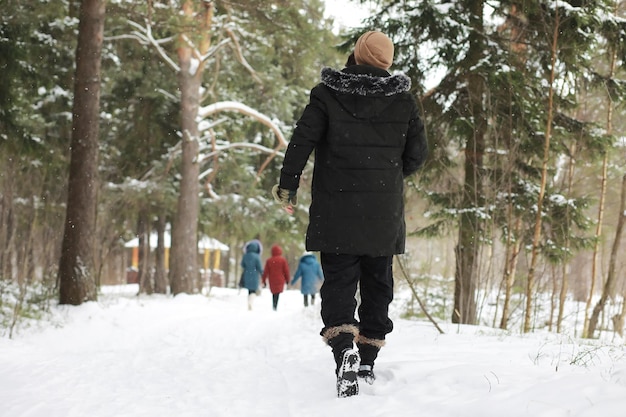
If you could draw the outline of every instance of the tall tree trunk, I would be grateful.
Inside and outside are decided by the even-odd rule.
[[[600,197],[598,205],[598,211],[594,247],[592,255],[590,285],[586,300],[585,313],[582,336],[585,337],[592,337],[593,332],[589,332],[591,306],[593,301],[593,297],[596,290],[598,259],[600,252],[600,244],[602,233],[602,225],[604,216],[607,181],[608,157],[606,152],[603,159],[600,189]],[[605,301],[601,300],[598,302],[604,304]]]
[[[522,218],[515,213],[513,195],[512,179],[518,151],[516,140],[512,139],[514,120],[519,119],[513,106],[514,101],[513,88],[509,88],[509,112],[508,116],[509,124],[504,131],[507,136],[509,160],[505,167],[507,174],[508,192],[510,197],[507,209],[507,225],[508,233],[506,243],[505,264],[503,278],[505,285],[505,296],[500,328],[507,329],[511,311],[512,292],[516,274],[519,256],[524,238],[522,231]],[[501,32],[508,31],[509,48],[512,64],[523,68],[526,61],[527,44],[524,27],[518,23],[527,20],[523,8],[511,3],[508,15],[504,23],[497,29]]]
[[[465,148],[464,177],[462,209],[459,222],[459,232],[458,241],[455,251],[456,258],[454,308],[451,319],[453,323],[476,324],[476,301],[478,252],[480,239],[480,223],[477,211],[481,208],[482,200],[481,172],[483,164],[483,155],[485,146],[486,122],[483,106],[484,80],[480,74],[468,73],[468,86],[469,100],[467,112],[464,116],[473,121],[473,131],[468,135]],[[484,51],[483,36],[483,0],[471,0],[466,3],[470,11],[472,31],[469,36],[469,46],[467,68],[471,68],[479,62]]]
[[[550,296],[550,311],[547,323],[548,331],[553,331],[553,327],[555,323],[555,311],[557,311],[557,294],[559,294],[559,288],[560,288],[558,279],[557,268],[555,264],[551,264],[551,278],[552,286]]]
[[[155,251],[155,261],[154,288],[154,292],[160,294],[166,294],[167,292],[168,285],[165,268],[165,248],[164,237],[166,225],[166,217],[162,214],[158,216],[155,226],[158,238],[157,239],[157,247]]]
[[[609,270],[606,282],[600,299],[594,308],[591,318],[588,320],[590,308],[595,287],[597,270],[597,261],[602,230],[602,225],[607,184],[608,153],[605,152],[603,162],[598,218],[593,255],[592,267],[591,286],[586,305],[585,323],[583,329],[583,337],[593,337],[597,326],[598,319],[609,297],[614,291],[615,282],[614,271]],[[620,216],[618,220],[618,231],[615,238],[611,255],[610,262],[614,263],[617,253],[612,252],[617,250],[616,245],[616,241],[618,246],[621,238],[621,224],[623,223],[624,209],[624,184],[623,184]],[[608,135],[612,133],[613,110],[614,106],[609,92],[607,99],[607,113],[606,126]],[[615,47],[611,53],[610,65],[609,70],[608,79],[612,79],[615,73],[617,61],[617,50]]]
[[[190,28],[196,28],[196,33],[181,33],[177,50],[180,67],[178,75],[181,100],[182,155],[180,189],[176,213],[172,229],[170,273],[171,294],[191,293],[198,276],[197,224],[199,213],[199,167],[197,158],[199,147],[199,131],[197,119],[200,102],[200,90],[204,68],[204,61],[194,68],[197,61],[192,45],[187,44],[193,39],[198,39],[196,47],[201,54],[205,54],[210,45],[210,30],[213,12],[213,2],[201,2],[203,9],[196,15],[193,1],[187,0],[183,3],[183,14]]]
[[[620,312],[612,317],[612,321],[615,333],[617,333],[621,337],[623,337],[624,325],[624,320],[626,316],[626,293],[622,293],[622,303]]]
[[[562,262],[562,276],[561,285],[559,293],[559,305],[556,328],[557,333],[561,333],[563,319],[565,310],[565,304],[567,296],[569,281],[570,262]],[[568,168],[568,183],[567,188],[569,197],[572,195],[576,150],[577,148],[575,142],[570,149],[570,156]],[[570,225],[570,206],[566,205],[565,217],[566,215],[565,224]],[[566,234],[564,244],[565,250],[569,251],[571,246],[569,234]]]
[[[508,322],[510,315],[510,307],[512,294],[512,290],[514,282],[518,260],[518,256],[523,238],[520,234],[521,228],[521,217],[515,216],[512,198],[510,198],[507,210],[507,226],[508,232],[506,240],[505,253],[505,263],[504,267],[503,280],[505,287],[505,292],[502,315],[499,328],[504,329],[508,329]],[[512,188],[509,182],[509,195],[512,195]]]
[[[138,237],[138,271],[139,293],[151,294],[153,292],[150,256],[151,251],[150,240],[151,230],[148,211],[145,209],[141,209],[138,215],[137,233]]]
[[[15,187],[14,162],[11,157],[6,159],[4,174],[2,177],[2,192],[0,196],[0,251],[0,279],[10,279],[13,275],[13,260],[15,228],[15,222],[14,193]]]
[[[549,84],[548,110],[547,115],[541,174],[541,179],[540,188],[537,201],[537,211],[535,220],[532,244],[531,249],[531,260],[528,274],[526,292],[526,302],[523,327],[523,332],[530,332],[532,325],[532,310],[534,297],[535,283],[535,273],[538,257],[538,248],[540,243],[542,226],[542,213],[547,180],[547,170],[548,166],[554,107],[554,83],[556,75],[556,58],[557,54],[560,20],[560,15],[557,7],[553,32],[551,56],[551,68]]]
[[[626,219],[626,174],[622,179],[621,198],[619,214],[615,235],[611,251],[607,276],[601,297],[594,308],[592,315],[589,322],[587,337],[593,337],[596,329],[599,317],[603,311],[606,303],[610,297],[614,296],[617,279],[616,267],[619,249],[621,245],[621,240]]]
[[[82,0],[80,7],[80,18],[76,56],[70,166],[65,226],[58,275],[60,290],[60,303],[78,305],[86,301],[96,300],[97,296],[93,267],[94,263],[93,254],[96,219],[98,180],[97,182],[101,55],[105,13],[105,0]]]

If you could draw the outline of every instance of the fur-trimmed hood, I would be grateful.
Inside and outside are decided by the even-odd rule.
[[[397,74],[391,75],[386,71],[373,67],[361,65],[348,67],[342,71],[340,71],[327,67],[322,69],[321,74],[321,78],[322,84],[335,91],[345,94],[353,94],[363,96],[393,96],[408,91],[411,86],[411,81],[405,74]]]

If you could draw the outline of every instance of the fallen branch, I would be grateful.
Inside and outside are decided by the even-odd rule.
[[[428,312],[424,304],[421,300],[417,292],[413,283],[410,279],[405,267],[404,263],[400,257],[396,257],[398,260],[398,264],[403,276],[409,287],[413,295],[419,304],[421,309],[429,320],[436,328],[440,334],[444,334],[444,332],[437,323],[434,319]]]

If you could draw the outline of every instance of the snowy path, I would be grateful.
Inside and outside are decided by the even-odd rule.
[[[329,348],[320,341],[319,305],[305,310],[298,290],[282,294],[278,312],[271,311],[271,297],[267,289],[256,301],[253,312],[246,310],[246,295],[235,290],[214,289],[211,296],[133,297],[132,287],[119,287],[100,297],[100,302],[55,309],[56,327],[23,330],[14,340],[0,338],[0,417],[183,417],[190,416],[232,417],[247,416],[289,417],[352,416],[357,410],[363,416],[480,417],[524,416],[541,417],[622,417],[626,415],[626,347],[622,344],[583,344],[550,334],[506,335],[494,329],[443,325],[446,335],[439,335],[429,323],[395,319],[396,328],[376,365],[378,379],[373,387],[362,383],[359,397],[335,399],[333,364]]]

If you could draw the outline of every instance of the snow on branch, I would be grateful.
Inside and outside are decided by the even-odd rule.
[[[268,127],[275,135],[279,143],[277,148],[286,148],[288,144],[278,125],[267,116],[248,106],[242,103],[233,101],[222,101],[224,102],[219,102],[200,108],[198,114],[199,118],[203,119],[219,112],[234,111],[251,117]]]
[[[215,146],[215,141],[213,141],[213,150],[199,158],[199,163],[202,164],[211,158],[215,158],[219,153],[236,148],[250,148],[270,155],[257,172],[256,176],[258,181],[263,171],[271,159],[277,155],[285,156],[281,153],[279,153],[277,149],[273,149],[268,147],[253,143],[246,142],[232,143],[218,147]],[[204,187],[211,199],[217,200],[221,198],[215,191],[212,184],[212,178],[217,172],[217,171],[214,165],[199,174],[199,180],[206,179]]]
[[[195,76],[200,67],[202,69],[202,64],[210,58],[217,53],[218,50],[230,43],[231,43],[231,39],[225,39],[221,40],[218,44],[210,48],[208,52],[203,55],[201,53],[196,46],[192,41],[186,34],[182,34],[181,37],[182,39],[190,49],[198,65],[192,66],[192,70],[190,70],[190,75]]]
[[[237,143],[231,143],[227,145],[217,148],[210,152],[203,155],[200,159],[200,163],[201,163],[216,155],[229,149],[238,148],[250,148],[265,153],[274,154],[272,155],[278,154],[275,149],[270,148],[257,144],[246,142],[239,142]],[[199,175],[199,179],[203,178],[211,172],[212,169],[204,172]]]
[[[212,47],[203,55],[200,58],[201,61],[206,61],[211,57],[216,54],[219,49],[228,44],[231,43],[231,39],[226,38],[228,39],[223,39],[216,45]]]
[[[271,160],[278,154],[281,148],[286,148],[288,144],[285,138],[277,124],[267,116],[248,106],[242,103],[233,101],[224,101],[215,103],[205,107],[200,108],[198,114],[199,118],[203,119],[219,112],[234,111],[249,116],[263,124],[272,130],[276,137],[278,142],[275,148],[270,151],[270,154],[262,164],[257,173],[257,178],[259,178],[264,169],[268,166]],[[262,147],[249,143],[244,146],[255,147],[265,152],[268,148]]]
[[[152,31],[150,25],[143,26],[133,21],[128,20],[129,24],[136,29],[131,35],[121,36],[138,40],[140,43],[152,45],[160,56],[165,60],[165,62],[177,72],[179,72],[180,68],[175,61],[171,59],[161,45],[162,44],[172,41],[171,37],[158,40],[153,37]]]
[[[256,72],[252,67],[247,61],[243,55],[241,47],[237,38],[231,28],[225,25],[224,30],[233,42],[234,44],[234,50],[236,54],[238,61],[246,68],[253,78],[257,83],[262,84],[261,79],[257,76]]]

